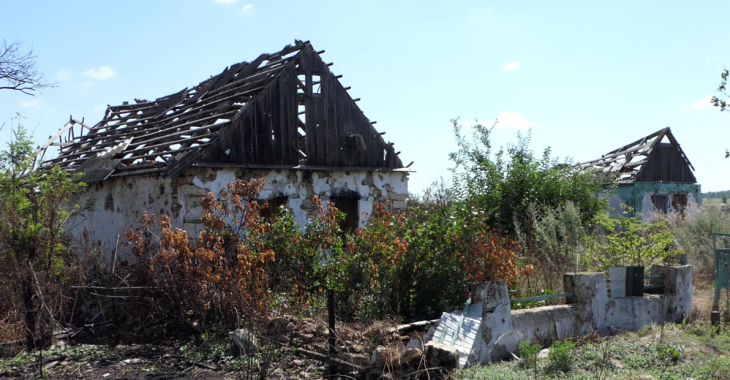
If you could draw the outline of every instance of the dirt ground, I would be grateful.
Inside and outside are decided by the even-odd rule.
[[[225,360],[223,351],[230,352],[234,345],[226,338],[207,343],[222,352],[215,354],[185,352],[181,343],[135,344],[127,345],[89,344],[88,335],[82,332],[73,337],[59,341],[54,349],[44,352],[44,358],[35,353],[32,357],[21,353],[10,359],[6,348],[0,366],[0,378],[39,379],[234,379],[246,378],[245,364],[235,358]],[[321,319],[288,317],[273,319],[267,328],[277,330],[278,334],[270,335],[275,347],[268,356],[271,360],[267,379],[363,379],[396,378],[410,374],[414,378],[424,375],[434,378],[442,376],[427,371],[423,362],[410,365],[398,362],[398,354],[409,341],[423,335],[425,331],[397,331],[394,324],[381,322],[368,326],[338,324],[338,344],[337,365],[326,363],[328,329]],[[695,284],[693,295],[694,317],[708,318],[711,310],[713,291],[711,284]],[[371,367],[372,352],[379,346],[387,347],[392,354]],[[254,374],[259,373],[260,364],[253,369]],[[391,373],[395,376],[382,377],[384,373]],[[723,302],[727,299],[723,293]]]
[[[21,352],[14,359],[5,359],[0,366],[0,378],[40,379],[42,370],[45,379],[176,379],[189,378],[212,379],[238,379],[259,377],[246,377],[248,366],[238,358],[237,353],[225,356],[236,350],[228,337],[208,341],[202,353],[190,344],[184,346],[178,343],[120,345],[82,344],[84,334],[80,333],[73,338],[58,342],[54,348],[44,352],[42,358],[36,352],[31,357]],[[267,328],[281,332],[267,336],[273,348],[265,353],[260,351],[260,356],[271,359],[267,379],[379,379],[383,373],[394,373],[396,378],[406,374],[428,374],[423,360],[410,366],[397,360],[401,351],[412,338],[417,338],[425,333],[424,329],[398,332],[393,324],[380,322],[367,327],[341,324],[337,326],[338,340],[336,361],[328,360],[327,349],[328,330],[323,321],[310,318],[287,317],[272,320]],[[375,366],[371,366],[372,352],[379,346],[384,346],[390,356],[380,359]],[[257,375],[264,363],[252,365],[252,375]]]

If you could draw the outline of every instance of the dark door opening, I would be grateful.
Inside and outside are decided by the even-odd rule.
[[[331,198],[331,201],[339,211],[344,213],[346,215],[344,219],[340,221],[340,228],[343,232],[350,233],[354,232],[357,227],[358,229],[359,221],[359,214],[358,199],[348,198]]]

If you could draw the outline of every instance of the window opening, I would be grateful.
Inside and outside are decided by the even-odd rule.
[[[668,209],[668,198],[666,194],[655,194],[653,195],[652,196],[652,201],[655,210],[665,213],[667,213]]]
[[[687,197],[688,197],[687,193],[677,193],[672,196],[672,206],[676,213],[677,212],[682,213],[685,211],[687,204]]]
[[[313,74],[312,77],[312,83],[313,93],[316,94],[320,94],[321,92],[321,76],[317,74]]]

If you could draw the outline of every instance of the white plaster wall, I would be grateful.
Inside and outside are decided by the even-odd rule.
[[[652,194],[647,192],[644,195],[642,199],[642,206],[641,221],[647,222],[651,220],[652,213],[654,212],[654,205],[651,198]]]
[[[70,232],[74,238],[81,238],[85,228],[92,242],[113,248],[117,235],[131,228],[140,226],[141,213],[155,214],[158,221],[161,215],[169,216],[173,226],[187,231],[194,237],[202,226],[200,219],[202,215],[201,198],[210,191],[217,195],[230,183],[239,179],[246,181],[261,178],[266,183],[260,195],[262,199],[284,196],[288,197],[287,206],[293,210],[294,216],[299,223],[304,224],[315,215],[316,209],[311,198],[316,195],[325,205],[332,196],[345,193],[359,197],[360,228],[367,222],[367,216],[372,210],[374,204],[390,204],[393,210],[404,209],[407,196],[408,173],[404,172],[324,171],[311,171],[278,169],[272,170],[218,169],[208,168],[189,168],[180,176],[172,179],[154,175],[113,178],[98,184],[92,184],[80,200],[87,203],[86,209],[67,224]]]
[[[692,219],[696,217],[698,214],[700,210],[700,206],[698,201],[694,195],[692,192],[688,193],[687,202],[687,208],[686,213],[688,217]]]

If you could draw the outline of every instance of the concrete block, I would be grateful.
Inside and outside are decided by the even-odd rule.
[[[607,317],[606,322],[610,332],[627,330],[630,331],[637,331],[643,327],[650,324],[662,324],[662,315],[661,311],[664,300],[662,296],[654,295],[647,295],[642,297],[611,298],[606,304],[605,308]]]
[[[574,292],[575,296],[571,297],[570,301],[576,312],[576,321],[579,327],[579,334],[583,335],[593,333],[603,333],[607,331],[608,327],[606,323],[606,313],[604,307],[608,300],[605,273],[590,273],[570,274],[564,274],[564,288],[565,292]]]
[[[557,305],[517,310],[512,312],[512,330],[520,332],[519,337],[524,337],[514,344],[516,345],[508,352],[512,352],[517,349],[517,344],[525,340],[529,340],[533,343],[548,344],[558,340],[562,340],[568,337],[577,336],[580,332],[577,325],[575,311],[573,305]]]
[[[675,266],[655,265],[651,270],[651,275],[657,275],[664,274],[665,277],[663,281],[665,288],[665,295],[666,299],[665,306],[665,320],[668,322],[675,322],[682,321],[687,312],[691,311],[692,302],[693,267],[689,265]]]
[[[507,284],[503,279],[499,281],[483,283],[472,288],[472,294],[477,297],[483,310],[481,328],[474,345],[476,349],[475,354],[478,363],[485,363],[501,357],[501,346],[497,346],[495,352],[493,352],[495,345],[500,338],[511,330],[511,306]],[[494,353],[497,356],[493,359],[491,355]]]

